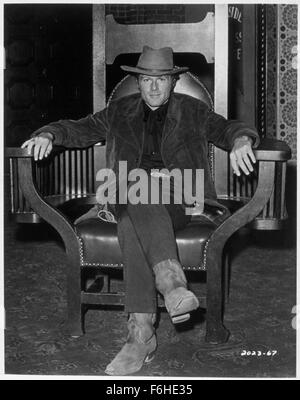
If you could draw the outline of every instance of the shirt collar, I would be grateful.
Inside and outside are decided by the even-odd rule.
[[[165,118],[167,113],[169,102],[169,98],[168,101],[155,110],[152,110],[143,100],[144,117],[143,119],[145,123],[147,121],[150,115],[150,114],[154,116],[155,114],[158,121],[164,121]]]

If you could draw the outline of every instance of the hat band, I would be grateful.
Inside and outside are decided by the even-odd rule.
[[[174,68],[168,69],[156,69],[144,68],[137,65],[137,67],[135,68],[146,71],[161,72],[169,72],[174,70]]]

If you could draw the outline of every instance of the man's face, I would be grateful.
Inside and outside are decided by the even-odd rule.
[[[168,75],[156,76],[142,75],[138,75],[138,85],[142,98],[148,106],[152,109],[156,109],[165,103],[166,103],[175,84],[172,76]]]

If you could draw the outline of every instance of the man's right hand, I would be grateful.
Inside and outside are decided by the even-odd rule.
[[[43,159],[43,158],[48,156],[52,150],[53,146],[53,139],[54,139],[53,135],[49,132],[42,132],[41,134],[26,141],[22,144],[21,148],[27,148],[28,152],[28,154],[31,154],[32,148],[34,148],[34,159],[35,161]]]

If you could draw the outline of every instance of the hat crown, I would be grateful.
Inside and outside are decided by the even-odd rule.
[[[136,74],[143,74],[153,76],[169,75],[180,74],[187,71],[189,67],[175,67],[173,61],[173,51],[171,47],[166,47],[158,49],[154,49],[146,45],[144,46],[141,54],[138,60],[136,67],[131,66],[121,65],[121,69],[128,72]]]
[[[166,47],[159,49],[154,49],[148,46],[144,46],[141,54],[138,61],[137,67],[145,69],[158,70],[172,70],[174,66],[173,63],[173,51],[171,47]]]

